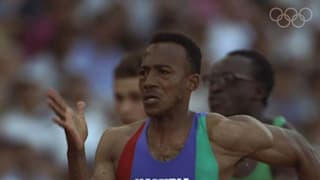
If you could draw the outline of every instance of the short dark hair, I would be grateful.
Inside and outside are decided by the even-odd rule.
[[[198,46],[192,39],[185,35],[181,33],[173,32],[159,32],[155,34],[154,34],[149,43],[148,42],[149,46],[151,44],[165,42],[171,42],[176,43],[184,47],[188,59],[192,69],[192,72],[200,74],[201,68],[201,59],[202,57],[200,48]]]
[[[138,52],[133,52],[135,53],[131,53],[125,56],[117,66],[114,72],[114,75],[115,79],[130,78],[139,76],[140,67],[142,62],[142,53]]]
[[[263,100],[263,102],[266,106],[269,97],[272,91],[274,84],[274,73],[271,65],[267,59],[260,53],[254,50],[237,50],[229,53],[228,52],[228,56],[241,56],[246,58],[250,60],[253,66],[253,78],[264,85],[265,89],[266,89],[267,95]]]

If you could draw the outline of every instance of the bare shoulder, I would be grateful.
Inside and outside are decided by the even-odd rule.
[[[109,128],[105,130],[101,138],[102,139],[107,139],[113,141],[121,141],[122,138],[126,136],[130,136],[134,134],[141,126],[144,122],[145,121],[139,121],[128,125],[124,125],[122,126]]]
[[[93,179],[116,179],[116,173],[120,156],[125,145],[128,140],[138,129],[144,122],[138,122],[136,123],[124,126],[106,129],[100,140],[96,153]]]
[[[142,125],[145,121],[139,121],[134,123],[117,127],[109,128],[105,130],[100,140],[99,146],[98,147],[97,152],[101,151],[110,155],[113,160],[117,160],[120,155],[121,152],[127,142],[135,133]]]
[[[272,138],[273,138],[271,133],[266,126],[253,117],[246,115],[238,115],[227,117],[217,113],[208,113],[207,118],[208,132],[209,136],[215,143],[224,148],[230,150],[235,151],[239,151],[245,153],[250,153],[256,150],[269,147],[272,143]]]

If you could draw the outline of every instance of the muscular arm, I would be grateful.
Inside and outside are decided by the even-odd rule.
[[[243,134],[238,140],[243,142],[239,144],[244,144],[244,147],[238,147],[242,152],[247,151],[247,157],[262,161],[272,165],[276,165],[293,167],[295,168],[300,179],[307,180],[316,180],[320,179],[320,173],[319,169],[320,165],[320,157],[310,144],[299,134],[296,131],[279,128],[272,126],[266,125],[262,127],[260,122],[249,116],[235,116],[229,118],[236,118],[238,123],[240,122],[241,126],[237,126],[245,131],[238,130]],[[246,132],[247,132],[247,136],[243,136]],[[257,130],[253,130],[254,127]],[[249,131],[249,129],[253,129]],[[267,133],[264,135],[262,134]]]
[[[266,126],[272,134],[273,138],[272,146],[269,148],[260,150],[252,154],[252,157],[270,164],[273,165],[281,165],[290,166],[295,168],[300,179],[315,180],[320,179],[320,156],[308,142],[299,134],[296,131],[278,128],[271,126]]]
[[[114,170],[114,165],[112,159],[112,155],[113,139],[112,130],[106,130],[102,137],[98,146],[96,154],[94,172],[93,176],[91,180],[116,180],[116,178]]]

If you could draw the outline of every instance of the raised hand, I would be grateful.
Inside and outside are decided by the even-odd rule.
[[[64,128],[67,140],[68,146],[69,149],[78,150],[83,150],[85,141],[88,135],[87,125],[85,119],[84,112],[86,104],[82,101],[77,102],[77,111],[74,111],[56,91],[52,89],[50,89],[47,94],[47,102],[50,108],[54,111],[56,115],[53,119],[54,122],[63,128]]]

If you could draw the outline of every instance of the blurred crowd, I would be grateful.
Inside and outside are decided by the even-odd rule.
[[[68,101],[73,106],[77,100],[87,101],[86,117],[88,122],[89,134],[86,145],[86,151],[89,163],[92,164],[96,147],[105,128],[119,125],[114,109],[113,88],[113,72],[122,57],[131,51],[142,50],[153,33],[160,30],[172,30],[187,33],[202,47],[203,59],[202,73],[205,74],[212,63],[216,62],[229,52],[236,49],[253,48],[263,53],[272,63],[276,76],[275,88],[266,113],[271,116],[283,115],[314,145],[320,147],[320,0],[276,0],[153,0],[11,0],[0,0],[0,179],[9,180],[24,179],[45,180],[66,178],[67,164],[64,131],[51,121],[53,115],[47,106],[45,97],[46,91],[50,88],[57,89]],[[312,19],[301,28],[281,28],[274,22],[270,20],[269,14],[271,7],[280,7],[284,9],[290,7],[296,8],[309,7],[312,11]],[[192,96],[190,108],[199,111],[208,111],[207,87],[203,84]]]

